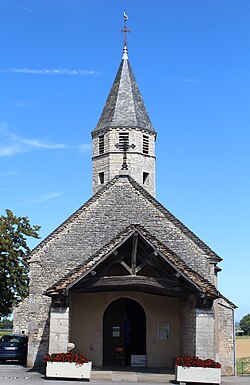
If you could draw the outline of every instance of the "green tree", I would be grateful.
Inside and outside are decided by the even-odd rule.
[[[248,315],[243,316],[241,320],[240,321],[240,326],[242,330],[243,330],[245,335],[250,335],[250,314],[246,314]]]
[[[16,217],[9,208],[6,211],[6,216],[0,216],[0,319],[7,316],[12,312],[12,308],[28,295],[28,274],[29,270],[28,266],[27,257],[30,250],[27,244],[27,237],[39,238],[38,232],[41,226],[31,226],[28,217]]]
[[[0,320],[0,329],[12,329],[13,325],[13,320],[7,319],[8,318],[4,318],[4,320],[3,318],[1,322]]]

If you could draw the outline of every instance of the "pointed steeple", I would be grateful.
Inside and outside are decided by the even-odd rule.
[[[126,44],[123,49],[123,57],[110,92],[104,107],[100,118],[93,132],[114,127],[124,127],[137,128],[151,132],[155,132],[153,128],[147,111],[145,106],[133,72],[128,59],[128,52]]]
[[[127,15],[124,13],[124,28],[121,30],[124,34],[124,44],[122,60],[101,115],[96,127],[92,132],[93,146],[92,171],[92,177],[93,193],[95,193],[113,178],[118,175],[122,177],[129,175],[145,188],[151,195],[155,196],[155,147],[156,133],[151,122],[140,92],[134,75],[128,59],[128,55],[126,35],[130,31],[126,25]]]

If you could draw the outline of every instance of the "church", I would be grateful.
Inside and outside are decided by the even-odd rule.
[[[214,359],[222,364],[222,375],[234,375],[234,305],[217,290],[217,275],[221,270],[218,264],[222,259],[159,202],[155,199],[155,150],[156,132],[151,122],[129,61],[127,47],[125,39],[122,59],[98,123],[92,132],[93,155],[92,160],[93,171],[92,176],[93,196],[37,246],[30,254],[30,281],[29,296],[14,310],[14,332],[25,332],[29,335],[28,367],[41,365],[44,354],[66,352],[70,350],[86,355],[96,367],[127,366],[145,366],[151,368],[172,368],[176,358],[183,355],[196,355],[203,359],[208,358]]]

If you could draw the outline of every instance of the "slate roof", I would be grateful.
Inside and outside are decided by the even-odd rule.
[[[94,133],[102,129],[113,127],[122,127],[139,128],[151,132],[155,132],[153,128],[147,111],[145,106],[133,72],[126,54],[122,60],[117,73],[113,84],[104,107],[100,118],[95,129],[91,132]]]
[[[130,176],[126,176],[129,182],[133,187],[133,188],[141,194],[156,208],[171,222],[184,234],[196,244],[208,256],[211,261],[217,263],[223,260],[208,246],[198,237],[179,220],[168,210],[158,201],[152,196],[139,184]],[[68,224],[72,223],[90,206],[99,200],[105,192],[111,188],[120,178],[124,178],[124,176],[117,175],[108,183],[93,196],[83,205],[64,222],[49,235],[38,245],[33,249],[29,256],[31,260],[45,245],[53,240]]]
[[[107,244],[93,255],[86,261],[71,271],[65,276],[48,288],[44,294],[44,295],[51,296],[58,294],[72,286],[80,280],[101,261],[105,257],[109,255],[135,232],[137,232],[148,242],[156,248],[157,252],[161,254],[169,264],[187,280],[193,284],[201,293],[208,297],[217,298],[222,297],[218,290],[206,279],[196,272],[191,269],[187,264],[155,237],[150,234],[146,229],[139,225],[130,225],[113,239],[112,241]]]
[[[147,200],[148,200],[164,214],[166,218],[172,222],[175,225],[186,235],[199,247],[210,257],[211,261],[218,262],[222,261],[222,258],[217,255],[214,251],[199,238],[189,229],[179,220],[168,210],[158,201],[152,196],[140,185],[131,177],[129,177],[131,184],[145,196]]]

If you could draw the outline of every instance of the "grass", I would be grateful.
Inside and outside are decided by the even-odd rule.
[[[250,357],[244,357],[236,360],[236,364],[237,372],[238,375],[245,374],[250,374]],[[246,362],[248,362],[248,364],[243,364]]]
[[[12,332],[12,330],[0,330],[0,337],[6,334],[11,334]]]
[[[250,339],[250,335],[246,335],[244,336],[236,336],[236,339]]]

